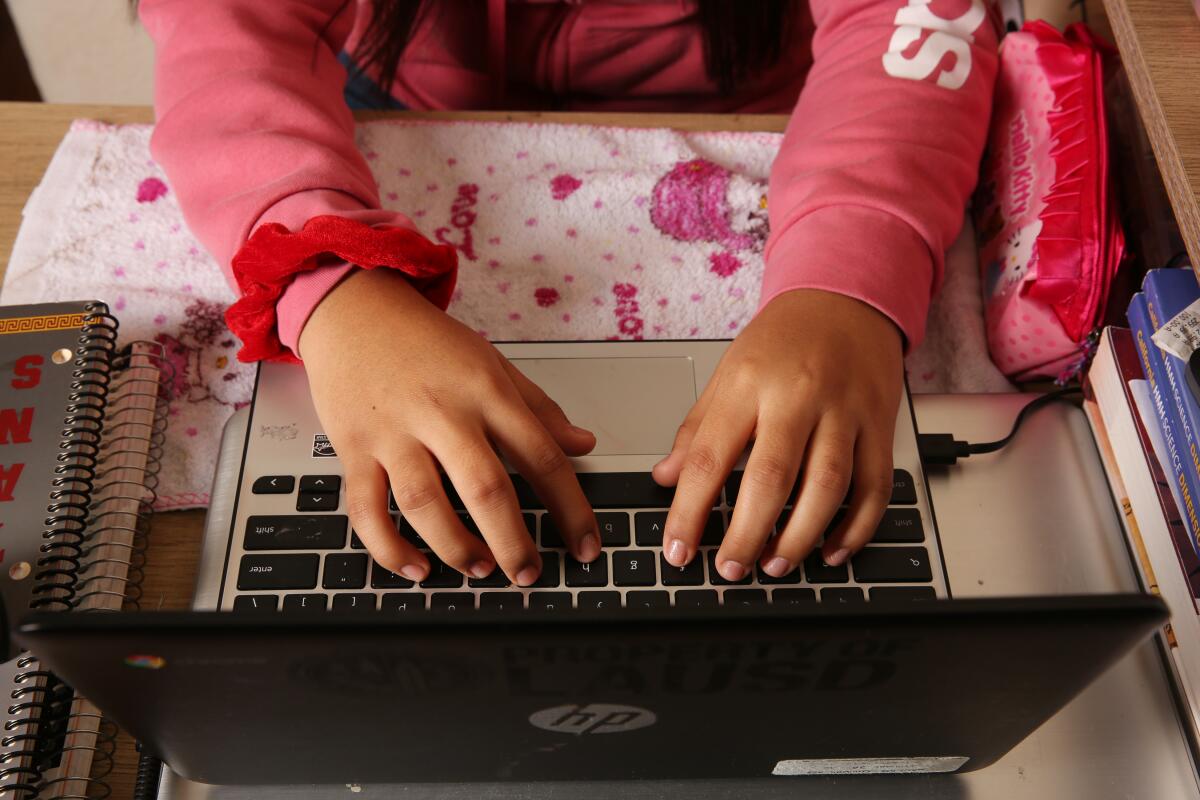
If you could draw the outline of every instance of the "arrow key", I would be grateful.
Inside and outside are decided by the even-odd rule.
[[[280,475],[270,476],[261,476],[253,482],[252,491],[255,494],[289,494],[295,489],[295,477],[286,475]]]
[[[322,511],[332,511],[337,509],[338,505],[339,495],[322,492],[302,492],[298,496],[296,510],[305,512]]]
[[[341,483],[341,475],[303,475],[300,479],[300,492],[312,492],[335,493],[340,491]]]

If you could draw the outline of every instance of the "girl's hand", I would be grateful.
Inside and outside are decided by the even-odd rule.
[[[405,518],[445,563],[472,577],[484,578],[498,565],[514,584],[527,587],[540,575],[541,560],[519,510],[514,488],[496,450],[521,472],[548,507],[575,559],[590,562],[600,553],[596,519],[578,483],[568,455],[583,455],[596,444],[591,432],[571,426],[560,408],[481,337],[428,302],[398,273],[379,269],[357,271],[336,287],[314,310],[299,339],[317,412],[346,470],[348,513],[356,531],[377,562],[412,581],[422,581],[431,569],[427,558],[399,534],[388,512],[388,486]],[[437,467],[442,466],[484,538],[471,535],[449,502]]]
[[[852,487],[848,513],[823,545],[823,560],[832,565],[840,564],[869,541],[892,494],[892,440],[903,384],[902,340],[898,328],[879,311],[853,298],[817,290],[792,290],[773,299],[731,344],[707,386],[679,430],[671,453],[653,469],[658,483],[678,486],[665,526],[664,553],[669,562],[680,567],[693,559],[706,519],[730,471],[748,446],[752,445],[731,521],[715,561],[719,572],[727,581],[741,580],[760,557],[764,572],[778,578],[794,570],[812,549]],[[770,538],[784,504],[794,503],[794,509],[778,536]]]

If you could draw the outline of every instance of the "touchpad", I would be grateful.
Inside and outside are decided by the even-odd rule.
[[[677,429],[697,398],[692,359],[685,357],[627,357],[623,358],[558,358],[514,359],[512,363],[560,404],[573,424],[590,430],[598,437],[593,455],[664,455],[669,452]]]

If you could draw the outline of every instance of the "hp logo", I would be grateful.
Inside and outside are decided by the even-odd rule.
[[[576,735],[591,734],[622,733],[650,726],[656,722],[656,715],[651,711],[633,706],[604,704],[585,704],[581,705],[563,705],[538,711],[529,716],[529,722],[537,728],[556,733],[567,733]]]

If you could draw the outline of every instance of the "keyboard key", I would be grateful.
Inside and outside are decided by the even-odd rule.
[[[520,476],[510,474],[520,509],[544,510],[545,506],[537,496],[530,484]],[[452,508],[458,511],[466,511],[466,505],[448,476],[442,475],[442,487]]]
[[[431,553],[426,555],[430,563],[430,571],[426,579],[420,583],[421,588],[429,589],[452,588],[458,588],[463,585],[464,577],[462,573],[441,561],[437,556]]]
[[[367,570],[367,554],[330,554],[325,557],[325,566],[322,581],[322,586],[327,589],[360,589],[365,586]]]
[[[929,600],[935,600],[937,596],[933,586],[915,586],[913,587],[874,587],[869,590],[869,597],[872,602],[907,602]]]
[[[605,609],[621,608],[621,596],[619,592],[613,591],[588,591],[577,594],[578,608]]]
[[[865,583],[927,582],[932,580],[932,573],[926,550],[921,547],[866,547],[851,559],[856,580]]]
[[[873,538],[873,542],[886,543],[899,543],[920,542],[924,541],[924,532],[919,510],[915,508],[887,508]]]
[[[527,530],[532,541],[536,542],[536,521],[537,515],[525,511],[522,515]]]
[[[313,516],[282,515],[278,516],[252,516],[247,519],[244,543],[245,550],[340,549],[345,546],[348,518],[343,515]]]
[[[549,514],[544,514],[541,527],[541,547],[546,548],[565,548],[565,542],[557,528],[557,525]]]
[[[273,476],[263,476],[254,481],[252,488],[252,493],[257,494],[290,494],[295,487],[295,477],[286,475],[277,475]]]
[[[704,578],[703,557],[697,557],[683,567],[677,567],[666,561],[665,557],[660,554],[660,565],[663,584],[669,586],[696,586],[704,584]]]
[[[426,598],[424,594],[416,592],[409,593],[389,593],[382,596],[381,609],[386,612],[402,614],[419,612],[425,609]]]
[[[701,537],[700,544],[706,546],[718,546],[722,543],[725,531],[723,515],[718,511],[711,511],[708,517]]]
[[[497,566],[490,575],[482,579],[472,578],[468,578],[468,586],[474,588],[505,588],[511,585],[511,583],[503,571]]]
[[[233,611],[260,612],[275,612],[278,608],[279,599],[277,595],[239,595],[234,598]]]
[[[625,547],[630,545],[630,532],[629,515],[624,512],[600,512],[595,515],[597,520],[602,547]]]
[[[821,602],[824,604],[857,604],[864,603],[865,599],[862,590],[857,587],[831,587],[821,589]]]
[[[284,597],[282,609],[285,612],[324,612],[327,607],[328,597],[323,594],[289,594]]]
[[[776,605],[801,606],[805,606],[816,605],[817,601],[816,595],[814,590],[805,588],[797,589],[792,589],[774,589],[772,592],[772,603]]]
[[[634,519],[636,544],[641,547],[662,546],[663,532],[667,515],[667,511],[646,511],[636,513]]]
[[[316,554],[272,554],[270,555],[243,555],[240,562],[237,585],[238,590],[312,589],[316,587],[320,556]]]
[[[642,551],[630,550],[612,552],[613,564],[613,583],[618,586],[653,586],[656,582],[655,565],[658,556],[652,551]]]
[[[625,603],[627,608],[669,608],[672,603],[668,591],[658,590],[650,591],[631,591],[626,594]]]
[[[730,506],[734,506],[744,477],[744,471],[740,469],[732,471],[725,484],[725,490],[726,504]],[[790,507],[793,503],[799,489],[801,477],[799,475],[785,502],[785,506]]]
[[[505,611],[519,610],[524,608],[524,597],[518,592],[488,592],[480,595],[478,608]]]
[[[553,611],[569,610],[572,606],[572,597],[570,593],[564,592],[531,592],[529,596],[529,608]]]
[[[809,583],[847,583],[849,579],[848,569],[845,563],[839,566],[829,566],[824,563],[820,550],[814,550],[804,562],[804,570]]]
[[[709,580],[714,585],[724,586],[731,585],[731,582],[725,579],[719,572],[716,567],[716,562],[717,550],[709,550],[707,554],[709,573]],[[745,585],[751,583],[752,574],[750,572],[740,580],[735,583],[738,585]]]
[[[796,584],[801,581],[801,570],[798,566],[790,572],[781,577],[774,577],[764,572],[761,566],[756,567],[758,582],[763,585],[785,585]]]
[[[460,611],[475,610],[475,598],[473,593],[465,592],[454,593],[450,592],[433,593],[430,605],[431,609],[450,611]]]
[[[567,587],[602,587],[608,585],[608,553],[602,552],[594,561],[587,563],[581,563],[570,557],[566,558],[564,563],[565,573],[565,582]]]
[[[339,495],[335,493],[315,492],[300,492],[297,498],[296,510],[301,512],[324,511],[333,511],[338,508],[339,500]]]
[[[912,505],[917,503],[916,487],[911,474],[905,470],[895,469],[893,475],[893,489],[890,504],[895,505]]]
[[[341,475],[303,475],[300,480],[300,491],[312,493],[336,493],[340,491],[341,485]]]
[[[412,588],[415,583],[397,574],[390,572],[377,562],[372,564],[371,575],[371,584],[372,588],[380,589],[397,588]]]
[[[541,552],[542,562],[542,570],[537,580],[531,585],[535,588],[549,588],[561,586],[561,578],[559,564],[559,554],[555,552]]]
[[[763,606],[767,604],[767,595],[765,590],[761,589],[729,589],[724,592],[724,604],[727,606]]]
[[[580,485],[593,508],[668,508],[674,495],[674,488],[659,486],[648,472],[596,473],[577,473]]]
[[[358,536],[355,531],[351,530],[351,548],[361,550],[366,549],[365,545]]]
[[[399,517],[397,524],[397,529],[400,535],[411,544],[420,549],[427,550],[428,546],[415,529],[404,517]]]
[[[376,610],[376,596],[371,593],[341,593],[333,596],[332,607],[334,611],[372,612]]]
[[[715,590],[707,589],[699,590],[680,590],[675,593],[675,607],[707,608],[720,606],[718,594]]]

